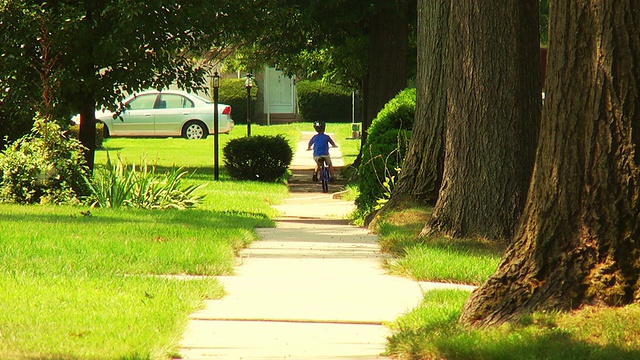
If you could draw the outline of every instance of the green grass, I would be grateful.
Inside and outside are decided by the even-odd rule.
[[[206,176],[213,175],[214,155],[214,137],[209,135],[206,139],[198,140],[189,140],[181,138],[110,138],[105,141],[102,149],[97,150],[95,160],[98,165],[106,163],[107,151],[113,159],[118,154],[128,163],[140,163],[142,158],[150,165],[157,165],[159,171],[172,166],[180,166],[195,173],[196,177],[211,179]],[[314,129],[310,123],[296,123],[288,125],[258,126],[252,124],[252,135],[272,135],[283,134],[290,142],[293,147],[300,137],[301,130]],[[223,148],[229,140],[245,136],[247,132],[246,125],[236,125],[230,134],[219,134],[219,162],[222,181],[227,177],[223,167]]]
[[[279,214],[270,205],[280,203],[287,195],[286,184],[231,181],[224,170],[222,149],[228,140],[246,135],[246,125],[238,125],[230,135],[220,135],[220,181],[213,181],[213,137],[198,141],[154,138],[110,138],[96,154],[96,167],[105,165],[108,153],[111,158],[119,156],[127,163],[152,165],[161,173],[175,167],[183,167],[190,172],[185,184],[204,185],[197,193],[207,196],[195,209],[154,211],[134,209],[115,209],[62,206],[24,206],[0,204],[0,309],[0,358],[35,359],[165,359],[173,355],[190,313],[202,306],[202,299],[222,297],[224,289],[212,275],[232,275],[236,252],[257,238],[253,228],[274,226],[273,218]],[[314,131],[310,123],[252,127],[252,135],[284,134],[294,147],[303,131]],[[331,124],[332,130],[346,131],[351,124]],[[185,280],[163,275],[206,275]]]
[[[126,162],[140,164],[145,161],[161,172],[181,165],[193,173],[185,183],[205,186],[198,191],[207,197],[197,208],[186,210],[89,209],[85,207],[59,206],[24,206],[0,204],[0,306],[5,311],[0,312],[0,358],[37,359],[165,359],[176,353],[176,347],[190,313],[199,308],[204,298],[217,298],[223,295],[222,286],[213,277],[200,277],[185,281],[162,275],[223,275],[232,273],[237,251],[256,239],[254,227],[271,227],[277,212],[270,205],[280,203],[287,194],[286,185],[231,181],[221,167],[221,181],[213,181],[213,137],[200,141],[189,141],[182,139],[108,139],[96,155],[96,166],[104,166],[107,156],[121,156]],[[309,123],[288,126],[252,127],[253,134],[286,134],[293,144],[300,137],[300,130]],[[246,127],[238,126],[231,135],[220,135],[221,149],[228,139],[245,135]]]
[[[403,257],[394,262],[390,266],[392,273],[403,275],[421,281],[439,281],[470,284],[480,284],[491,274],[495,271],[500,259],[500,255],[491,244],[480,243],[475,240],[461,239],[449,239],[437,238],[435,239],[427,239],[406,249]]]
[[[432,237],[418,237],[419,233],[430,215],[430,209],[425,209],[411,207],[388,215],[384,218],[377,221],[375,231],[381,236],[380,243],[382,251],[392,254],[395,258],[387,263],[388,268],[392,273],[412,278],[421,281],[433,281],[448,282],[478,285],[494,272],[499,262],[503,249],[502,244],[480,239],[456,239]]]
[[[222,296],[222,289],[215,279],[207,279],[183,281],[165,279],[156,277],[120,276],[90,277],[78,275],[41,274],[37,276],[16,270],[10,273],[2,272],[0,278],[2,284],[1,305],[4,310],[0,314],[0,359],[152,359],[166,357],[167,353],[173,352],[177,337],[187,324],[186,314],[201,306],[202,298],[216,298]]]
[[[352,131],[351,124],[344,124],[326,123],[326,133],[333,133],[332,137],[339,147],[343,156],[344,164],[347,165],[352,164],[360,151],[360,139],[352,139]],[[314,131],[311,126],[309,131]]]
[[[622,308],[587,308],[577,312],[562,314],[535,314],[517,323],[513,323],[490,329],[471,329],[463,327],[457,323],[463,304],[469,296],[469,292],[450,290],[435,290],[427,293],[421,305],[388,325],[393,334],[389,339],[387,350],[388,354],[399,359],[497,359],[532,359],[577,359],[636,359],[640,357],[640,305],[633,305]]]
[[[469,329],[458,324],[458,319],[470,292],[459,290],[435,290],[426,292],[423,303],[388,325],[392,332],[387,345],[387,355],[400,359],[514,359],[577,359],[640,359],[640,304],[618,308],[598,308],[590,307],[571,313],[535,313],[517,322],[490,329]],[[388,214],[377,222],[375,230],[381,237],[382,250],[397,256],[396,260],[389,263],[389,268],[392,272],[417,279],[459,283],[480,284],[494,271],[502,251],[502,246],[483,239],[465,239],[421,238],[417,236],[430,215],[431,209],[409,206],[404,209]]]

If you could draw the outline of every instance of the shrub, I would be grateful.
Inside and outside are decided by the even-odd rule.
[[[235,123],[242,124],[246,124],[247,114],[247,93],[245,85],[245,79],[221,79],[221,84],[219,90],[219,102],[230,105],[232,109],[232,117]],[[256,110],[255,112],[258,88],[255,80],[251,89],[251,109],[252,119],[255,118]],[[213,98],[213,94],[211,94],[211,98]]]
[[[274,136],[256,136],[240,138],[230,140],[223,149],[225,167],[227,171],[232,178],[240,180],[275,181],[283,179],[292,160],[293,154],[292,150],[286,138],[282,135]]]
[[[320,81],[315,81],[303,80],[296,83],[299,111],[304,120],[310,122],[316,121],[333,122],[351,122],[352,106],[352,93],[351,89],[337,85],[324,83]]]
[[[380,199],[385,199],[385,194],[390,192],[403,162],[414,122],[416,94],[415,89],[406,89],[388,102],[371,124],[366,142],[362,150],[362,160],[359,170],[359,186],[360,194],[356,200],[356,204],[361,212],[366,214],[374,208]]]
[[[37,119],[30,134],[23,136],[6,149],[0,157],[0,201],[26,204],[39,203],[77,203],[79,198],[89,194],[89,188],[86,179],[89,173],[84,157],[81,144],[75,139],[67,138],[58,124]]]
[[[109,207],[113,208],[126,207],[149,209],[186,209],[201,203],[203,196],[197,196],[193,193],[201,187],[195,186],[182,186],[181,180],[188,173],[180,168],[174,169],[169,173],[164,175],[156,174],[154,167],[149,167],[145,164],[137,168],[135,164],[126,166],[119,157],[117,164],[112,164],[108,156],[106,167],[98,169],[90,186],[92,193],[92,206]]]
[[[104,135],[104,126],[106,126],[102,123],[97,123],[96,126],[96,139],[95,143],[96,149],[101,149],[105,138]],[[75,139],[79,139],[79,125],[70,125],[68,132],[70,137],[72,137]]]

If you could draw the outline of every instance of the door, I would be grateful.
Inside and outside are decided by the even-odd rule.
[[[279,113],[294,114],[294,83],[292,78],[284,75],[282,71],[267,66],[265,73],[267,82],[266,86],[267,107],[266,112],[271,113]]]
[[[179,136],[181,135],[183,123],[193,117],[194,109],[194,102],[183,96],[176,94],[160,94],[160,98],[157,105],[158,110],[155,115],[155,134],[158,136]]]
[[[117,136],[151,136],[155,135],[154,124],[154,117],[155,113],[154,106],[157,98],[157,94],[148,94],[136,97],[124,105],[125,109],[120,115],[122,119],[114,119],[113,124],[112,135]]]

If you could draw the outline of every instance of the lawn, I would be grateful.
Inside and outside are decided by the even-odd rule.
[[[213,136],[196,142],[178,138],[108,139],[96,154],[96,167],[104,166],[109,156],[113,161],[119,157],[126,163],[145,164],[156,167],[159,173],[175,167],[183,167],[191,173],[185,183],[204,186],[198,191],[206,197],[199,207],[187,210],[157,210],[111,209],[65,206],[26,206],[0,204],[0,306],[4,311],[0,312],[0,358],[39,359],[160,359],[176,356],[177,345],[190,313],[202,306],[203,299],[223,297],[224,289],[213,276],[232,274],[237,251],[256,239],[254,228],[274,226],[272,219],[278,214],[270,205],[280,203],[287,195],[286,184],[231,181],[223,169],[222,149],[228,140],[246,135],[246,126],[239,125],[228,135],[220,135],[220,181],[213,181]],[[252,135],[284,134],[293,146],[303,131],[314,131],[310,123],[252,127]],[[341,138],[350,128],[350,123],[332,126]]]
[[[388,355],[400,359],[557,359],[640,359],[640,305],[634,305],[618,308],[602,308],[590,307],[570,313],[537,313],[525,316],[522,320],[491,329],[468,329],[457,323],[464,304],[471,292],[459,290],[434,290],[426,293],[422,304],[387,325],[392,331],[387,347]],[[422,238],[417,236],[430,214],[432,209],[408,206],[402,210],[390,213],[378,220],[375,230],[381,237],[381,249],[396,256],[387,265],[390,272],[418,280],[424,280],[479,285],[496,269],[504,247],[485,239]]]

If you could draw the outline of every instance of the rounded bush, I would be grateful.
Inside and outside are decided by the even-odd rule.
[[[87,179],[89,173],[85,161],[81,144],[75,139],[67,138],[58,124],[41,120],[36,120],[32,132],[19,139],[6,149],[0,156],[0,202],[10,202],[26,204],[39,203],[77,203],[79,197],[88,195],[90,191]]]
[[[231,177],[238,180],[249,180],[269,182],[283,179],[287,173],[288,168],[291,163],[293,156],[293,152],[288,142],[282,134],[275,136],[254,136],[241,138],[230,140],[223,149],[225,167]]]
[[[331,122],[350,122],[352,114],[352,93],[351,89],[337,85],[324,83],[320,81],[313,81],[303,80],[296,83],[299,111],[304,120],[310,122],[318,121]]]
[[[411,134],[415,113],[416,89],[405,89],[386,104],[373,121],[369,129],[367,140],[362,150],[362,161],[358,171],[359,178],[358,183],[360,192],[356,202],[359,210],[366,213],[373,209],[379,199],[383,199],[389,190],[383,183],[387,182],[389,187],[393,185],[391,179],[396,179],[404,159]]]

